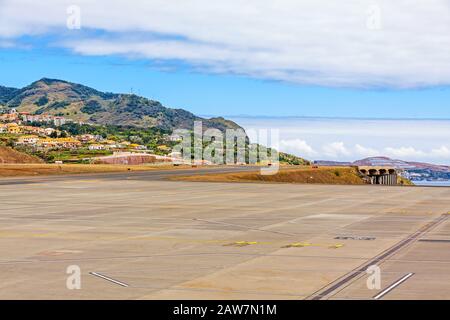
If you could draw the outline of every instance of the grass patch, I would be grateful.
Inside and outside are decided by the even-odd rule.
[[[195,181],[216,182],[258,182],[281,183],[325,184],[352,185],[362,185],[366,183],[364,181],[360,176],[355,168],[349,167],[334,167],[314,168],[307,166],[309,167],[295,168],[291,168],[285,167],[280,169],[278,173],[274,175],[262,175],[258,172],[229,173],[221,174],[207,174],[199,176],[194,176],[174,177],[173,180]]]

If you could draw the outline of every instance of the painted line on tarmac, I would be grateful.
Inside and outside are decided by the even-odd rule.
[[[330,295],[334,295],[346,287],[358,277],[362,275],[366,271],[369,266],[379,264],[392,257],[402,249],[415,242],[423,235],[432,230],[449,218],[449,214],[444,214],[424,225],[415,232],[380,254],[369,260],[361,266],[342,277],[320,289],[308,297],[309,300],[320,300],[329,298]]]
[[[297,236],[297,235],[289,233],[282,232],[276,231],[268,230],[257,228],[252,227],[244,225],[234,224],[217,221],[208,220],[195,218],[192,220],[197,221],[206,222],[208,223],[224,225],[231,226],[248,229],[249,230],[253,230],[263,232],[279,234],[290,236]]]
[[[129,285],[125,283],[111,278],[96,272],[91,272],[88,274],[90,274],[103,279],[113,283],[119,285],[123,287],[129,287]]]
[[[392,284],[384,290],[375,296],[374,297],[375,300],[379,300],[391,291],[403,283],[414,275],[414,273],[409,273],[407,274]]]

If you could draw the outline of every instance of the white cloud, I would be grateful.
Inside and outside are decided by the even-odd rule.
[[[355,153],[360,156],[363,157],[370,157],[379,156],[380,154],[380,152],[379,151],[375,149],[362,146],[360,144],[356,144],[358,145],[355,145]]]
[[[439,160],[450,160],[450,148],[443,145],[443,146],[426,151],[414,148],[415,147],[403,147],[395,148],[389,147],[385,148],[384,154],[388,156],[395,157],[405,160],[414,160],[433,161],[435,162]]]
[[[446,146],[441,146],[440,148],[436,149],[432,149],[431,154],[432,157],[434,157],[446,159],[450,159],[450,148],[449,148]]]
[[[316,153],[306,158],[313,160],[353,161],[372,156],[387,156],[404,160],[446,164],[450,165],[450,120],[380,120],[342,119],[298,118],[245,118],[232,118],[247,130],[251,128],[255,129],[274,128],[279,129],[280,141],[294,141],[300,137],[299,141],[307,141],[307,145],[311,147]],[[291,153],[305,156],[305,152],[297,153],[295,148],[290,148]]]
[[[350,152],[345,146],[343,142],[333,142],[322,147],[323,151],[326,156],[338,158],[344,156],[348,156],[351,154]]]
[[[385,149],[385,153],[387,156],[396,157],[402,159],[409,159],[413,157],[425,157],[426,153],[420,150],[418,150],[413,147],[400,147],[398,148],[388,147],[386,148]]]
[[[317,155],[317,153],[306,141],[299,139],[293,139],[291,140],[281,140],[280,143],[280,150],[289,153],[306,156],[313,156]]]
[[[82,31],[66,30],[67,6],[74,4],[73,0],[1,0],[0,5],[0,37],[9,38],[47,33],[62,34],[56,42],[81,54],[92,55],[116,54],[154,59],[179,59],[209,72],[237,73],[260,78],[289,81],[297,83],[339,86],[379,86],[408,87],[450,84],[450,57],[447,53],[450,49],[450,3],[446,0],[352,0],[340,1],[318,0],[230,0],[226,1],[190,0],[130,0],[125,2],[116,0],[79,0],[75,2],[81,9]],[[380,9],[380,28],[371,28],[375,12],[368,13],[369,8],[376,2]]]

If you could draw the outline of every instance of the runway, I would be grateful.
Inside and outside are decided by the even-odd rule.
[[[381,299],[450,299],[450,225],[447,214],[450,209],[450,188],[413,188],[374,186],[339,186],[247,183],[209,183],[168,181],[164,178],[176,173],[147,172],[95,175],[82,175],[0,179],[0,299],[312,299],[372,299],[387,289]],[[381,268],[381,289],[368,289],[365,267],[373,262]],[[66,271],[72,265],[81,269],[81,289],[68,290]],[[224,168],[220,170],[250,170],[246,169]]]
[[[4,178],[0,177],[0,185],[11,185],[63,181],[67,181],[84,179],[99,178],[103,180],[121,181],[126,179],[150,181],[167,179],[171,177],[187,175],[190,176],[201,175],[209,173],[213,173],[217,174],[235,172],[249,172],[258,171],[262,168],[258,166],[212,166],[210,167],[179,169],[169,169],[142,171],[116,172],[79,174],[53,175],[42,175],[30,177],[10,177]]]

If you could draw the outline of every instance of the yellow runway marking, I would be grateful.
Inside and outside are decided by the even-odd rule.
[[[228,246],[243,247],[245,246],[258,244],[258,242],[239,241],[235,242],[226,244],[224,244],[224,246]]]
[[[340,248],[344,246],[343,244],[331,244],[333,245],[327,244],[315,244],[304,242],[298,242],[296,243],[292,243],[281,248],[300,248],[313,246],[311,247],[327,247],[331,249],[336,249]]]
[[[279,245],[283,243],[282,241],[273,242],[263,241],[233,241],[229,239],[194,239],[170,237],[152,236],[127,236],[95,235],[88,235],[84,234],[82,235],[75,233],[53,232],[46,232],[40,233],[24,231],[0,231],[0,238],[53,238],[60,239],[83,240],[108,240],[113,241],[117,240],[128,241],[137,241],[141,240],[148,241],[169,241],[181,243],[201,243],[212,244],[235,247],[243,247],[253,245]],[[317,247],[326,247],[336,249],[343,247],[343,244],[316,244],[305,242],[295,242],[290,244],[282,246],[281,248],[288,248]]]
[[[312,246],[312,244],[308,243],[291,243],[291,244],[281,247],[283,248],[302,247]]]

